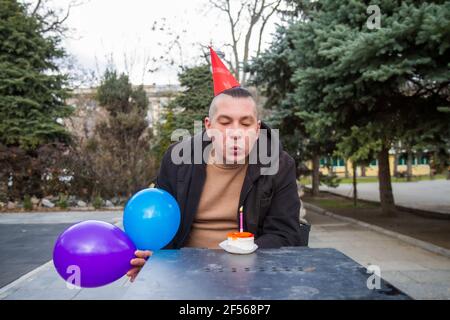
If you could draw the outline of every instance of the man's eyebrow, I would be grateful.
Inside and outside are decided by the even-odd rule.
[[[243,116],[245,117],[241,117],[240,120],[241,121],[249,120],[252,121],[255,119],[251,116]]]
[[[217,120],[223,120],[221,119],[226,120],[232,120],[232,118],[226,115],[219,115],[217,118]]]
[[[219,115],[217,118],[217,120],[227,120],[231,121],[233,120],[232,117],[230,117],[226,115]],[[245,116],[244,116],[239,119],[239,121],[244,121],[248,120],[252,121],[255,119],[251,116],[247,116],[249,115]]]

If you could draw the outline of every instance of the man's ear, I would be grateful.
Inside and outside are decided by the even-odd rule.
[[[204,120],[204,124],[206,129],[210,129],[211,125],[211,121],[209,117],[205,117]]]
[[[210,131],[211,127],[211,119],[209,117],[205,117],[204,119],[204,123],[206,131],[207,137],[208,135],[209,139],[211,139],[211,135],[209,131]]]

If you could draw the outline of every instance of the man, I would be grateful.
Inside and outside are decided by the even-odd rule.
[[[181,141],[170,146],[163,158],[155,187],[166,190],[176,198],[182,214],[180,228],[172,241],[167,245],[165,249],[177,249],[183,247],[198,247],[216,249],[221,241],[225,240],[227,233],[239,230],[239,208],[242,207],[244,212],[244,230],[255,234],[255,242],[259,248],[276,248],[284,246],[294,246],[307,245],[309,226],[300,224],[299,216],[300,208],[296,179],[295,161],[281,147],[274,132],[261,121],[255,101],[249,91],[240,87],[232,76],[223,74],[224,66],[211,48],[213,75],[216,66],[222,74],[214,78],[215,96],[210,106],[209,115],[203,120],[206,130],[190,139]],[[131,261],[133,268],[127,274],[133,280],[152,252],[146,251],[136,251],[136,258]],[[259,150],[267,151],[273,162],[268,168]],[[201,161],[195,164],[200,149],[195,146],[200,146]],[[188,160],[181,164],[178,157]],[[264,140],[260,131],[264,131]]]

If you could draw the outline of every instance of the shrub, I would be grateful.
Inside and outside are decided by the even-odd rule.
[[[57,206],[63,209],[66,209],[68,206],[68,198],[66,194],[61,193],[60,192],[58,201],[56,203]]]
[[[26,210],[31,210],[33,209],[33,205],[31,199],[31,198],[27,193],[24,197],[23,202],[23,208]]]
[[[103,205],[103,199],[99,196],[98,195],[94,198],[93,203],[93,205],[95,209],[98,209],[102,207]]]

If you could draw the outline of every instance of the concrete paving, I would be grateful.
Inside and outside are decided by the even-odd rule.
[[[57,273],[53,265],[52,260],[39,268],[25,275],[14,282],[0,289],[0,300],[74,300],[117,299],[122,297],[125,293],[129,285],[131,284],[126,276],[108,285],[98,288],[82,289],[68,285]]]
[[[450,215],[450,180],[432,180],[428,181],[408,182],[396,183],[392,183],[395,203],[400,206],[416,209],[441,213]],[[357,185],[358,194],[358,198],[363,200],[380,201],[379,194],[379,187],[378,183],[361,183]],[[337,188],[333,188],[325,186],[320,186],[320,190],[329,192],[349,197],[353,195],[353,186],[350,184],[340,184]]]
[[[34,224],[75,223],[87,220],[99,220],[114,223],[121,221],[123,213],[122,209],[114,211],[72,211],[50,212],[34,212],[12,213],[0,213],[0,224]]]
[[[115,223],[120,222],[122,217],[122,211],[93,211],[89,212],[59,212],[37,213],[0,213],[0,287],[4,286],[52,259],[52,254],[54,243],[60,233],[70,226],[78,222],[92,219]]]

